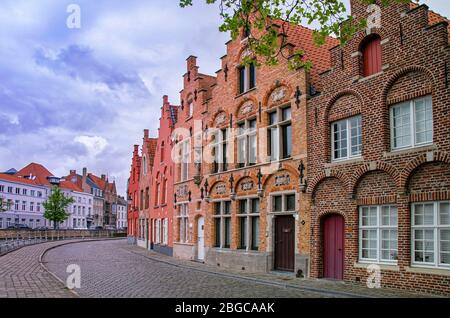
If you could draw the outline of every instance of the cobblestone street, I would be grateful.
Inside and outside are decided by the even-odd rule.
[[[211,297],[217,298],[288,297],[344,297],[375,296],[388,297],[403,296],[407,297],[416,295],[384,290],[371,290],[358,286],[352,286],[338,282],[301,280],[282,275],[246,275],[229,271],[220,271],[202,264],[186,261],[179,261],[169,257],[153,253],[137,247],[128,245],[125,240],[115,241],[89,242],[66,245],[49,251],[44,258],[46,267],[63,280],[67,278],[66,267],[70,264],[78,264],[81,268],[81,289],[76,292],[82,297],[178,297],[182,298]]]
[[[246,274],[216,269],[199,263],[177,260],[130,245],[124,240],[110,240],[108,241],[64,241],[46,243],[25,247],[0,258],[0,298],[29,298],[40,297],[51,298],[94,297],[111,298],[134,297],[165,297],[186,298],[208,297],[217,298],[279,298],[293,297],[297,298],[318,297],[413,297],[419,295],[383,289],[377,290],[336,282],[317,280],[303,280],[284,275],[264,274]],[[67,276],[66,269],[69,264],[78,264],[81,269],[81,288],[74,293],[65,288],[62,281],[66,281]],[[38,260],[44,252],[43,263],[45,267],[58,277],[60,281],[46,271]]]

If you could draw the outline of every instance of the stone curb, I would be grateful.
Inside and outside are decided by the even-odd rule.
[[[52,250],[62,246],[87,242],[107,241],[120,240],[125,238],[105,238],[103,239],[91,239],[83,240],[71,241],[60,244],[53,246],[50,247],[44,250],[40,255],[38,261],[42,269],[53,277],[64,286],[65,290],[66,289],[73,294],[77,298],[81,298],[81,297],[75,290],[67,288],[65,282],[52,272],[44,265],[43,258],[44,258],[46,253]]]

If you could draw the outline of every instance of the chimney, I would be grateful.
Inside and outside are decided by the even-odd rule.
[[[106,176],[107,175],[103,174],[101,175],[101,179],[105,181],[106,180]]]
[[[85,168],[87,167],[83,168],[83,177],[86,177],[87,175],[87,168]]]
[[[149,137],[149,130],[148,129],[144,129],[144,139],[148,139]]]
[[[196,67],[197,65],[197,57],[192,55],[187,58],[187,70],[189,71]]]
[[[76,170],[70,170],[70,175],[75,175],[76,174]]]
[[[83,191],[88,192],[89,192],[87,188],[87,169],[85,166],[82,171],[83,171],[82,178],[82,187]]]
[[[169,103],[168,95],[164,95],[163,98],[163,105],[165,105]]]

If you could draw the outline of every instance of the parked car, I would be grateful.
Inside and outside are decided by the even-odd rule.
[[[11,225],[6,228],[9,229],[19,229],[26,230],[31,229],[28,225],[24,224],[14,224],[16,225]]]
[[[103,227],[101,226],[95,226],[90,228],[92,230],[103,230]]]
[[[41,226],[34,229],[37,230],[41,230],[39,231],[47,230],[51,229],[45,226]]]

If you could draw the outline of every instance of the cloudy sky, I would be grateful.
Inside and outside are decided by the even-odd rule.
[[[193,8],[180,9],[176,0],[0,0],[0,172],[13,167],[18,169],[31,162],[41,163],[57,175],[64,175],[71,169],[81,170],[85,165],[96,174],[107,174],[116,181],[121,195],[125,193],[133,144],[142,142],[143,128],[150,128],[151,134],[155,136],[163,94],[169,95],[171,102],[178,105],[186,57],[192,54],[198,56],[202,72],[213,74],[220,66],[219,59],[225,52],[224,43],[229,39],[228,35],[218,32],[219,19],[217,7],[204,5],[205,1],[197,0]],[[68,4],[77,3],[81,9],[81,29],[69,29],[66,25]],[[438,0],[421,1],[449,18],[450,10],[446,1]]]

